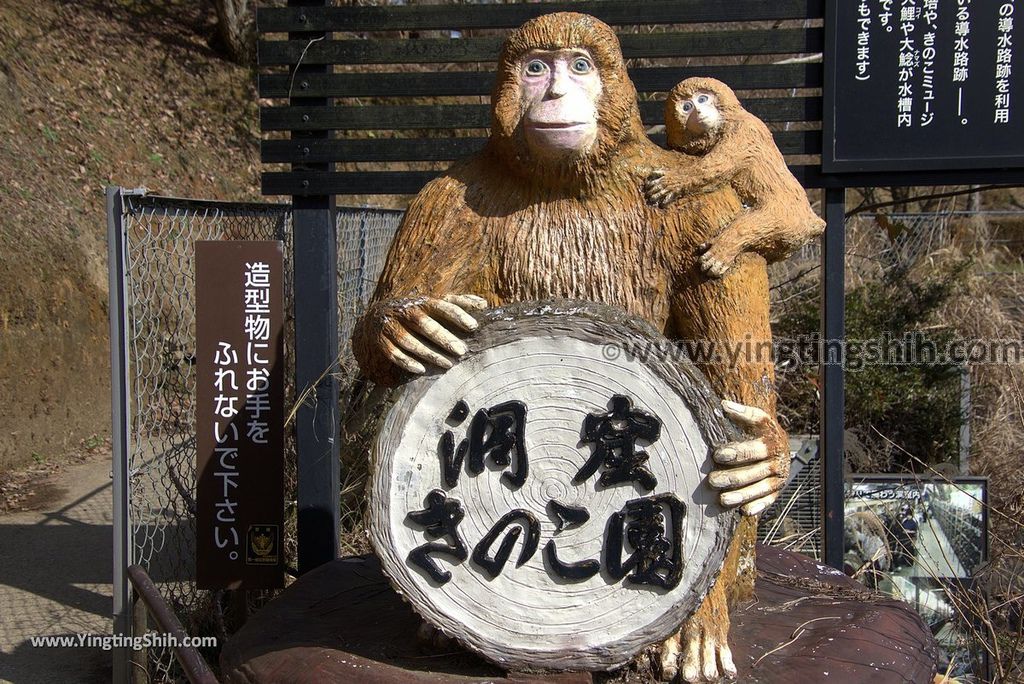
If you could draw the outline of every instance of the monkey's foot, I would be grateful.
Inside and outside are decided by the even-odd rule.
[[[644,191],[646,201],[651,205],[663,207],[671,203],[679,197],[679,192],[670,181],[665,170],[661,169],[657,169],[650,174],[645,182]]]
[[[709,630],[698,614],[684,625],[681,631],[672,635],[655,649],[655,672],[661,682],[671,682],[678,676],[683,681],[692,683],[713,682],[734,678],[737,672],[727,640],[728,622],[721,629],[714,623]]]
[[[727,613],[715,620],[707,620],[704,611],[700,611],[683,626],[680,636],[682,654],[681,679],[686,682],[715,682],[736,677],[737,672],[728,643],[729,622]]]
[[[738,257],[742,250],[740,246],[734,245],[731,240],[724,239],[721,235],[710,243],[702,246],[704,250],[699,259],[699,265],[702,272],[713,278],[722,278],[735,264]]]

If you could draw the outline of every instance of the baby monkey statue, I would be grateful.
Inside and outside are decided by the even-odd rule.
[[[670,93],[665,105],[666,133],[669,147],[691,158],[692,163],[656,170],[648,180],[646,190],[648,201],[664,207],[678,198],[712,191],[726,185],[730,186],[748,209],[731,223],[707,245],[700,259],[701,270],[718,279],[732,268],[741,252],[755,252],[771,262],[783,259],[809,240],[823,233],[825,223],[811,208],[804,189],[791,174],[766,125],[743,108],[731,89],[720,81],[709,78],[690,78],[679,83]]]

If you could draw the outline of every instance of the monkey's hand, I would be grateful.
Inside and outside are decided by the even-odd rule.
[[[653,206],[666,207],[681,195],[677,184],[673,182],[675,176],[667,169],[656,169],[650,173],[645,182],[644,191],[646,201]]]
[[[719,178],[714,178],[709,182],[705,182],[701,176],[691,173],[685,173],[672,169],[654,169],[647,177],[644,187],[644,193],[646,201],[653,206],[665,207],[681,197],[689,195],[711,192],[720,188],[727,183],[727,179]]]
[[[446,370],[452,367],[453,361],[466,353],[467,348],[464,342],[451,332],[451,327],[468,333],[478,328],[478,322],[468,311],[487,309],[487,301],[479,296],[467,294],[450,294],[441,298],[425,297],[392,300],[383,304],[376,313],[375,328],[370,337],[370,344],[376,344],[381,355],[396,366],[410,373],[425,374],[427,364]]]
[[[661,644],[659,660],[656,664],[660,680],[664,682],[672,681],[678,673],[682,681],[691,683],[704,682],[717,682],[724,678],[729,679],[735,678],[737,671],[728,642],[728,634],[730,625],[727,601],[724,591],[716,584],[695,613],[683,625],[680,631]]]
[[[708,481],[711,486],[722,491],[720,501],[723,506],[732,508],[738,506],[744,515],[757,515],[773,503],[788,478],[789,464],[788,440],[785,431],[769,414],[757,407],[744,405],[729,401],[722,401],[723,412],[735,423],[752,435],[754,439],[728,443],[717,448],[713,455],[717,467],[708,475]]]

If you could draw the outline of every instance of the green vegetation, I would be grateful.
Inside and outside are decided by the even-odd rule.
[[[954,330],[938,323],[938,312],[963,285],[969,262],[960,262],[924,276],[912,277],[907,268],[894,268],[881,277],[849,290],[845,297],[847,338],[862,344],[860,349],[851,343],[846,382],[846,424],[870,454],[876,469],[896,472],[921,470],[914,462],[915,457],[931,465],[957,461],[959,445],[961,368],[957,365],[929,362],[957,336]],[[815,432],[814,424],[818,400],[811,384],[816,382],[816,366],[780,379],[780,393],[792,422],[790,432]],[[818,328],[820,312],[817,290],[811,290],[790,304],[772,332],[780,339],[792,339]],[[861,354],[867,341],[879,341],[888,362],[860,364],[854,354]]]

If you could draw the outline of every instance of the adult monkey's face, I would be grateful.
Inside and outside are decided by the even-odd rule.
[[[574,13],[553,13],[530,20],[510,34],[502,50],[492,102],[491,150],[501,162],[519,175],[564,187],[583,184],[598,176],[626,141],[644,139],[634,87],[628,76],[617,37],[610,27],[590,16]]]
[[[557,50],[530,50],[522,59],[520,91],[524,110],[522,122],[527,142],[533,155],[542,158],[559,158],[588,152],[596,139],[598,131],[598,105],[602,90],[600,74],[589,51],[580,48]]]

